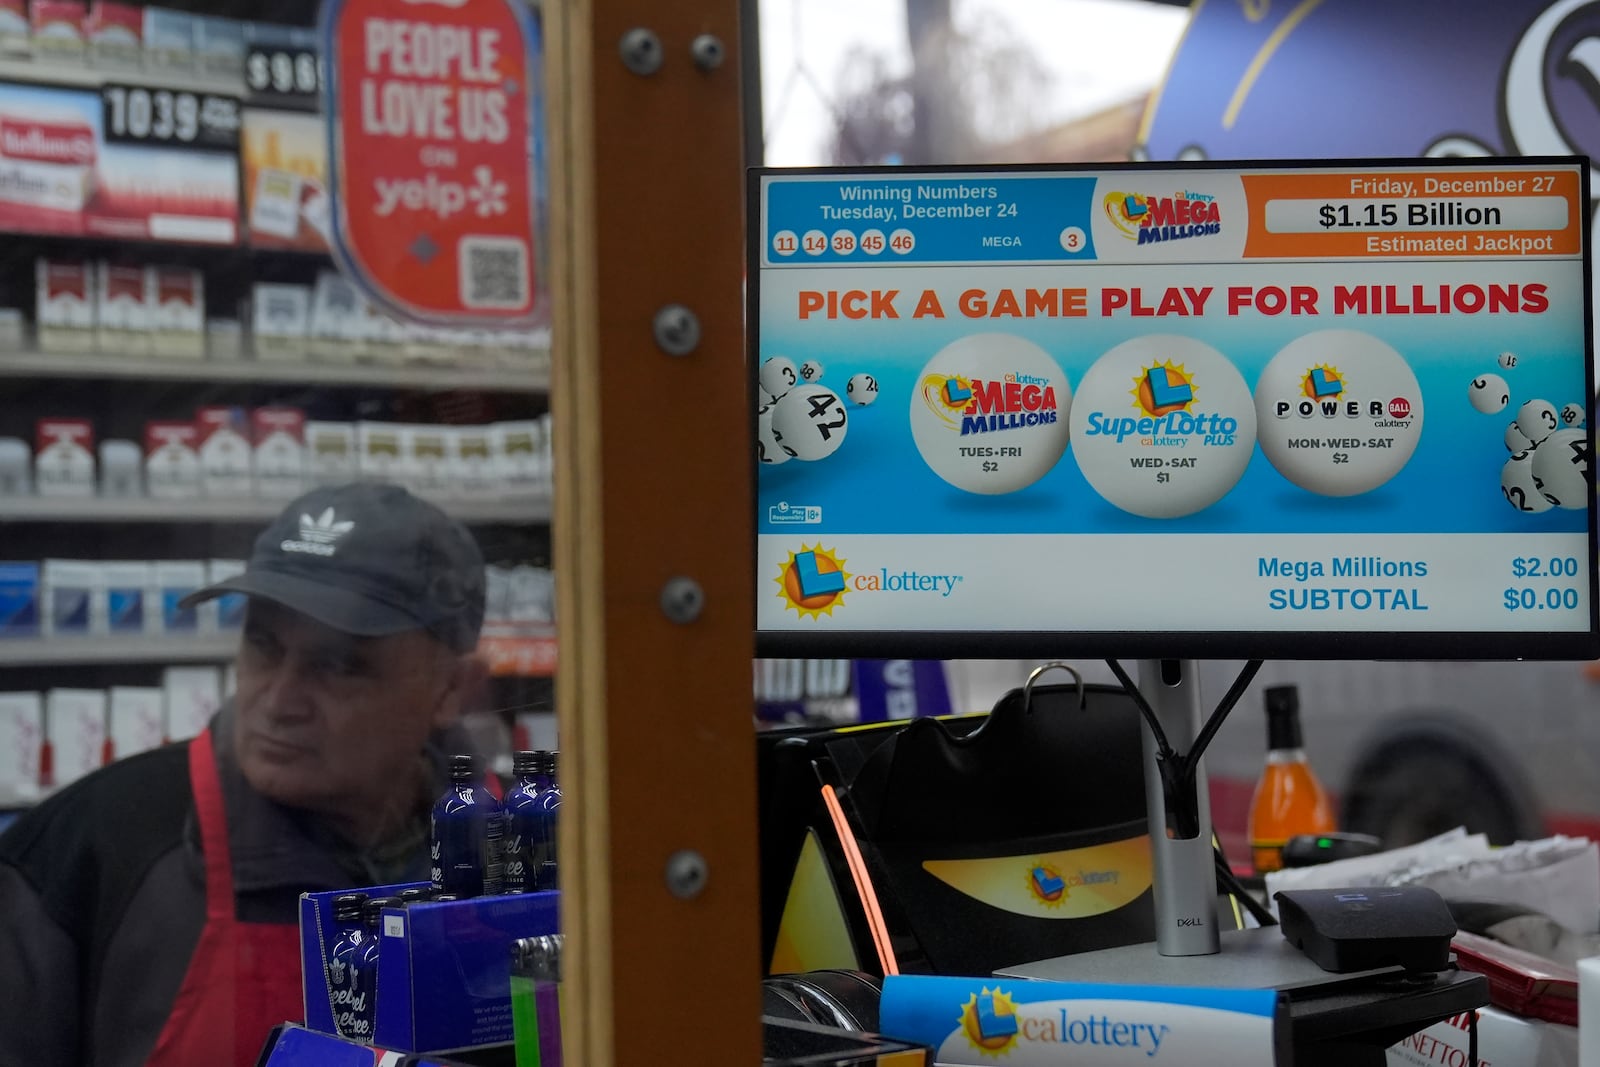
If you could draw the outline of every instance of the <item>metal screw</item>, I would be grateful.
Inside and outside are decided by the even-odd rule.
[[[663,588],[660,597],[661,609],[669,620],[681,625],[693,622],[700,616],[704,605],[704,591],[697,581],[686,577],[676,577],[669,580]]]
[[[665,876],[669,891],[677,898],[686,900],[696,897],[704,890],[708,877],[708,869],[704,856],[693,850],[679,850],[671,855],[667,862]]]
[[[698,318],[691,310],[681,304],[670,304],[658,310],[653,321],[653,333],[658,344],[668,355],[681,356],[689,354],[698,346],[701,336],[701,330]]]
[[[718,68],[722,64],[725,54],[722,42],[717,36],[710,34],[701,34],[691,42],[691,53],[695,63],[701,70],[708,71]]]
[[[623,62],[631,72],[641,76],[648,76],[659,70],[663,61],[663,49],[659,38],[654,32],[642,27],[629,30],[622,36],[619,46]]]

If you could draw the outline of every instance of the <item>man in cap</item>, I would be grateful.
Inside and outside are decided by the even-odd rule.
[[[245,572],[194,594],[189,604],[231,593],[247,596],[246,622],[236,661],[237,693],[195,740],[121,760],[50,797],[0,836],[0,1064],[193,1067],[253,1064],[273,1024],[302,1017],[297,911],[300,893],[427,879],[428,811],[445,782],[442,754],[431,742],[452,725],[482,683],[485,669],[475,652],[485,601],[483,557],[466,528],[397,486],[356,484],[312,491],[289,505],[257,540]]]

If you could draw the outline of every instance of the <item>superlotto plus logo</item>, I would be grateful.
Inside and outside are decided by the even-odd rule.
[[[936,373],[927,375],[920,386],[924,403],[944,425],[961,436],[994,433],[1057,423],[1060,413],[1055,389],[1049,378],[1021,371],[1011,371],[988,379]]]
[[[1239,429],[1238,418],[1199,410],[1200,391],[1196,374],[1171,359],[1144,365],[1134,380],[1130,393],[1135,416],[1120,415],[1099,411],[1089,413],[1086,437],[1113,437],[1120,444],[1131,437],[1146,448],[1186,447],[1196,439],[1202,446],[1232,446]]]
[[[1222,224],[1220,205],[1214,196],[1186,190],[1165,196],[1114,191],[1107,194],[1102,204],[1111,222],[1124,236],[1140,245],[1221,234]]]
[[[819,544],[794,550],[780,566],[776,580],[779,597],[802,618],[830,615],[843,605],[846,594],[889,594],[949,597],[965,582],[965,575],[883,567],[855,572],[846,569],[847,561],[834,550]]]

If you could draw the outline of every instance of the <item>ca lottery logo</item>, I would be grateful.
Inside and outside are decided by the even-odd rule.
[[[1042,347],[1014,335],[996,333],[966,336],[944,347],[924,366],[910,400],[910,422],[914,440],[925,463],[944,481],[967,492],[990,495],[1016,492],[1039,481],[1059,460],[1068,445],[1068,415],[1073,395],[1065,373]]]
[[[1151,518],[1172,518],[1191,514],[1214,504],[1238,483],[1253,452],[1257,418],[1248,387],[1234,365],[1216,349],[1195,339],[1171,335],[1150,335],[1122,343],[1102,355],[1084,377],[1075,400],[1071,424],[1076,459],[1089,484],[1110,503],[1127,512]]]
[[[1256,402],[1262,452],[1285,478],[1304,489],[1323,496],[1342,497],[1366,493],[1388,482],[1407,465],[1420,439],[1423,421],[1420,385],[1406,360],[1398,351],[1372,335],[1352,330],[1327,330],[1303,336],[1282,348],[1266,366],[1257,385]]]

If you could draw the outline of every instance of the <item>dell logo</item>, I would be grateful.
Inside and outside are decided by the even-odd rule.
[[[1176,920],[1177,926],[1181,928],[1190,927],[1200,927],[1204,925],[1203,919],[1199,917],[1181,917]]]

